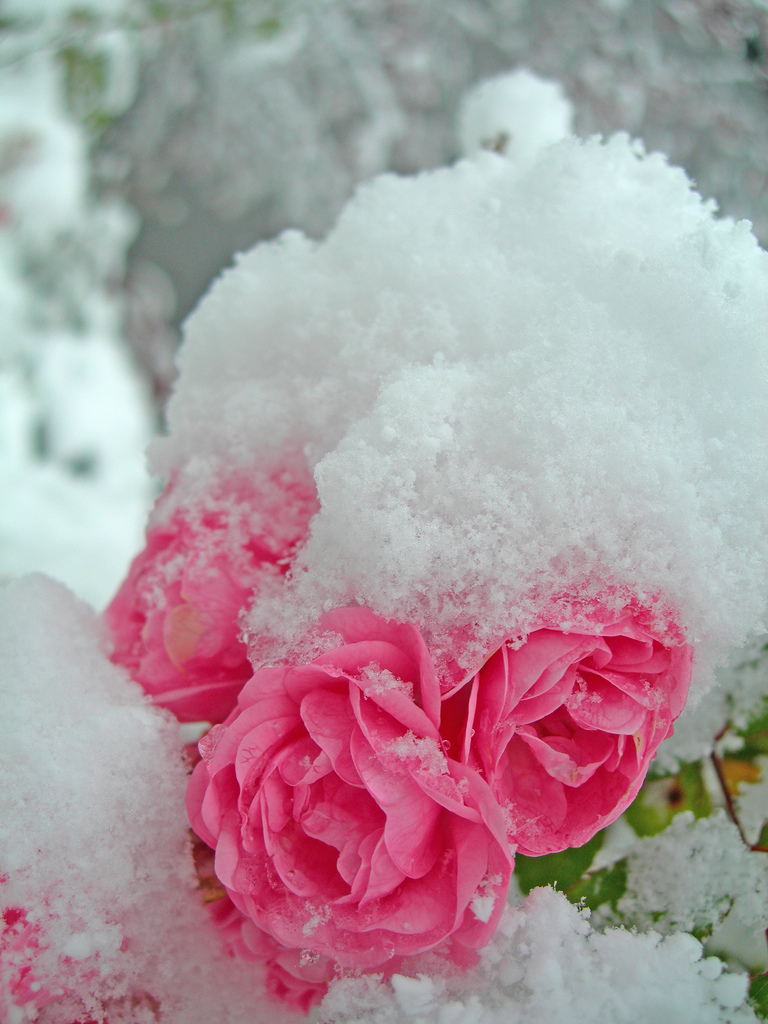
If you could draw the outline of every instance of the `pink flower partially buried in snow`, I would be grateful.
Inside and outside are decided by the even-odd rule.
[[[506,813],[508,836],[521,854],[541,855],[579,846],[620,815],[636,796],[659,744],[672,733],[673,723],[684,707],[691,676],[692,648],[688,645],[664,646],[631,614],[597,626],[594,633],[541,629],[531,632],[522,643],[507,641],[486,661],[478,672],[446,695],[443,707],[443,737],[450,742],[449,756],[483,774]]]
[[[215,852],[215,872],[240,914],[282,947],[326,957],[344,967],[367,969],[434,948],[450,937],[457,946],[456,960],[489,941],[505,904],[513,857],[507,842],[502,811],[477,769],[445,755],[440,732],[440,689],[429,653],[415,625],[390,623],[359,607],[326,614],[320,626],[341,636],[342,644],[307,664],[259,669],[239,694],[237,706],[223,725],[215,726],[199,745],[203,756],[190,781],[186,803],[193,829]]]
[[[213,919],[219,929],[229,953],[243,959],[258,962],[264,966],[264,988],[272,999],[305,1014],[322,1000],[335,973],[335,965],[326,957],[307,954],[306,950],[290,949],[280,945],[270,936],[240,912],[225,893],[208,903]]]
[[[240,689],[252,672],[243,640],[241,617],[268,579],[286,574],[295,550],[306,538],[309,522],[317,507],[315,485],[305,459],[294,454],[273,464],[220,475],[214,487],[180,500],[173,482],[157,501],[147,532],[147,545],[134,561],[126,579],[104,614],[113,639],[112,661],[125,666],[157,704],[168,708],[182,721],[221,722],[233,708]]]

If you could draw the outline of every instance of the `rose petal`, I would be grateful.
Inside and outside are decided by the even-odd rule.
[[[610,742],[605,743],[602,756],[590,761],[581,746],[572,740],[561,737],[551,737],[541,738],[536,735],[521,730],[518,735],[530,748],[539,762],[551,777],[569,787],[579,787],[594,775],[595,771],[604,764],[612,749]]]
[[[559,830],[565,820],[568,807],[563,785],[548,774],[523,740],[517,734],[511,741],[500,761],[500,770],[497,780],[497,789],[506,806],[509,818],[508,833],[511,840],[517,844],[520,852],[537,854],[539,842]]]
[[[362,787],[362,782],[352,760],[349,748],[350,737],[356,722],[350,706],[348,695],[321,688],[309,693],[302,699],[300,713],[307,731],[312,738],[328,755],[335,771],[344,781],[351,785]]]
[[[341,609],[327,613],[321,618],[321,626],[342,634],[347,644],[353,645],[361,642],[382,641],[396,647],[411,658],[412,668],[409,674],[399,677],[414,684],[416,689],[414,696],[415,702],[425,713],[436,729],[440,723],[440,687],[430,654],[418,629],[412,623],[398,623],[380,618],[368,609],[357,607]]]
[[[565,702],[568,711],[575,722],[588,729],[598,729],[613,733],[632,734],[642,728],[646,721],[648,711],[629,696],[606,681],[603,677],[593,673],[585,673],[584,678],[585,686],[579,690],[575,690]]]
[[[545,629],[535,631],[519,649],[509,651],[509,693],[505,711],[509,711],[523,697],[531,698],[539,696],[556,685],[571,666],[596,649],[606,645],[599,637],[590,637],[577,634],[567,634]]]
[[[389,853],[386,842],[386,836],[382,834],[372,853],[369,868],[367,885],[364,894],[360,897],[359,904],[361,908],[372,901],[390,895],[406,877],[405,873],[398,868]]]
[[[332,771],[332,766],[329,756],[308,736],[301,736],[284,746],[279,755],[275,760],[281,777],[290,786],[309,785]]]
[[[428,798],[407,772],[396,775],[384,768],[359,729],[352,734],[351,751],[355,765],[368,790],[386,815],[384,835],[388,851],[397,867],[410,878],[420,878],[429,871],[440,853],[440,846],[436,832],[441,811],[434,801]]]
[[[312,786],[306,806],[300,817],[301,826],[307,834],[341,851],[352,843],[360,843],[370,832],[383,829],[385,815],[368,793],[349,786],[331,774],[322,779],[320,783]]]

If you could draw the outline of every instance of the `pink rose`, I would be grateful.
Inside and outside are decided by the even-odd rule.
[[[318,505],[313,480],[304,459],[286,458],[277,466],[223,476],[211,491],[181,505],[173,483],[157,501],[147,533],[147,547],[135,558],[127,577],[105,613],[113,637],[113,661],[126,667],[156,703],[170,709],[182,721],[222,721],[235,705],[237,694],[252,672],[241,636],[241,614],[252,602],[267,578],[285,575],[295,550],[307,536],[308,524]]]
[[[481,772],[506,812],[508,837],[524,855],[541,855],[581,845],[625,810],[637,794],[659,743],[673,732],[673,722],[684,706],[691,675],[692,648],[688,645],[665,646],[629,614],[619,621],[597,626],[594,633],[564,632],[548,628],[532,631],[522,644],[506,640],[473,677],[447,693],[443,709],[443,735],[450,741],[449,756]]]
[[[440,689],[428,651],[416,627],[386,622],[363,608],[347,608],[326,615],[320,625],[341,635],[343,644],[309,663],[258,670],[241,691],[236,707],[223,725],[215,726],[199,745],[203,756],[190,779],[187,802],[192,829],[215,850],[215,872],[239,912],[284,948],[325,956],[345,967],[372,968],[396,957],[429,950],[450,936],[463,947],[479,948],[489,940],[505,904],[513,858],[506,839],[503,814],[478,770],[445,754],[440,733]]]
[[[229,953],[243,959],[259,962],[265,966],[264,986],[267,994],[275,1000],[305,1014],[322,1000],[335,973],[334,964],[327,958],[283,947],[239,911],[225,893],[223,897],[208,905],[213,919],[223,937]]]

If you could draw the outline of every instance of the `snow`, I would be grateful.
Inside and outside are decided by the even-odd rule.
[[[147,704],[138,687],[105,658],[98,617],[61,586],[38,575],[0,589],[0,794],[0,910],[12,922],[20,909],[29,926],[15,946],[7,928],[0,940],[0,1018],[13,1024],[36,1020],[49,1024],[65,1024],[106,1011],[110,1024],[145,1024],[151,1002],[161,1003],[167,1024],[247,1024],[260,988],[258,968],[226,958],[195,887],[184,802],[187,773],[180,755],[176,724]],[[14,999],[19,976],[30,962],[42,1011],[38,1019],[34,1003]],[[260,1021],[288,1021],[291,1016],[261,1001]],[[45,1006],[47,996],[66,994]]]
[[[744,844],[734,824],[721,812],[694,822],[692,812],[679,813],[668,828],[656,836],[640,840],[628,856],[627,892],[618,903],[618,911],[639,927],[656,929],[665,932],[712,928],[727,915],[755,932],[764,932],[768,926],[768,865],[764,854],[751,852]]]
[[[702,958],[702,945],[690,935],[680,934],[662,938],[656,931],[639,934],[615,928],[602,933],[591,928],[588,914],[569,904],[563,895],[550,889],[535,889],[522,906],[508,910],[492,943],[482,952],[480,966],[466,975],[450,978],[433,978],[423,974],[413,978],[394,976],[391,985],[370,977],[343,979],[334,984],[320,1008],[320,1024],[480,1024],[517,1024],[526,1020],[542,1024],[619,1024],[657,1019],[682,1024],[744,1024],[758,1019],[744,1001],[747,976],[725,973],[717,958]]]
[[[675,725],[675,734],[660,746],[654,766],[661,771],[674,772],[681,763],[689,763],[710,755],[715,747],[715,738],[723,732],[729,722],[737,728],[743,728],[751,718],[760,712],[768,695],[768,650],[765,636],[761,636],[742,648],[738,648],[730,652],[725,664],[717,671],[717,685],[698,702],[689,702]],[[738,738],[729,734],[723,741],[740,743]]]
[[[521,163],[530,162],[546,146],[565,138],[573,132],[573,107],[559,84],[539,77],[524,69],[483,82],[469,91],[462,101],[459,117],[459,137],[463,155],[471,155],[481,149],[494,149]]]
[[[170,434],[153,446],[153,466],[161,476],[182,467],[193,482],[195,460],[245,460],[286,443],[305,443],[322,503],[290,588],[255,611],[252,631],[288,639],[324,610],[356,598],[382,614],[416,621],[448,656],[470,668],[496,635],[519,635],[538,625],[549,603],[576,595],[620,607],[631,595],[681,626],[696,651],[694,694],[711,686],[713,666],[761,624],[766,596],[765,285],[767,260],[745,224],[716,219],[680,170],[621,135],[606,141],[566,139],[545,149],[530,168],[492,153],[410,178],[384,176],[361,188],[327,239],[318,244],[293,231],[244,255],[217,282],[187,324],[178,384],[169,406]],[[476,645],[456,640],[468,626]]]

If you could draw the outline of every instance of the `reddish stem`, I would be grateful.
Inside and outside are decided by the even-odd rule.
[[[748,842],[744,834],[740,821],[736,812],[735,806],[727,785],[720,760],[716,753],[713,751],[710,756],[716,774],[722,791],[727,812],[729,816],[737,828],[744,844],[751,849],[755,849]]]

